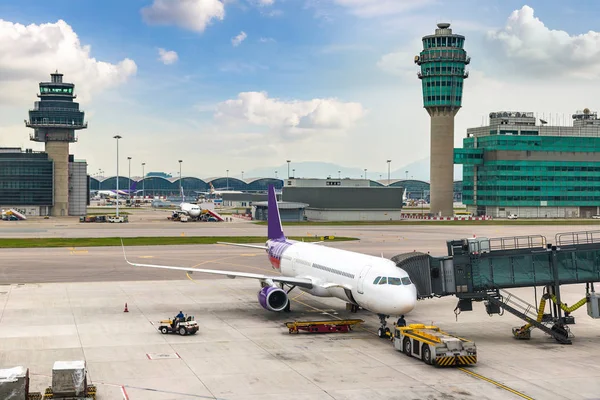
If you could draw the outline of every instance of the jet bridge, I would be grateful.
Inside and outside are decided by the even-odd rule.
[[[594,282],[600,282],[600,231],[582,231],[556,234],[552,243],[542,235],[489,238],[472,238],[447,241],[447,255],[439,257],[417,252],[401,254],[391,258],[398,266],[407,271],[416,286],[419,299],[452,295],[460,299],[454,313],[472,311],[472,301],[484,301],[489,314],[500,314],[507,311],[524,320],[526,325],[512,330],[516,338],[528,338],[528,330],[535,327],[554,337],[559,343],[571,343],[568,325],[575,322],[570,313],[574,309],[562,303],[560,297],[560,285],[586,283],[586,297],[577,303],[578,308],[587,303],[588,315],[593,318],[600,318],[600,296],[594,292]],[[539,307],[529,304],[506,291],[505,289],[544,286],[543,302]],[[546,301],[551,302],[550,314],[544,314],[542,307]],[[564,317],[560,311],[565,311]]]

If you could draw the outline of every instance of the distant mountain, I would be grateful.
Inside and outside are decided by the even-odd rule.
[[[346,167],[331,163],[321,162],[306,162],[294,162],[290,164],[290,175],[300,178],[318,178],[323,179],[328,177],[337,178],[340,176],[343,178],[364,178],[364,169],[353,167]],[[392,170],[390,174],[390,179],[407,179],[405,178],[427,181],[429,181],[430,169],[429,157],[406,165],[401,168]],[[287,163],[282,165],[255,169],[245,172],[245,177],[275,177],[275,170],[279,178],[286,178],[288,169]],[[388,175],[387,171],[371,171],[367,170],[367,178],[374,180],[387,179]],[[462,165],[455,165],[454,172],[454,180],[462,180]]]

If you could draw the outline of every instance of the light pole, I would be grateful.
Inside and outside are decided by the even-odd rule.
[[[142,163],[142,179],[143,188],[142,190],[144,200],[145,198],[145,175],[144,171],[145,163]]]
[[[242,179],[243,181],[244,171],[241,171],[242,175]]]
[[[295,169],[292,169],[292,175],[294,179],[295,177]]]
[[[179,164],[179,191],[181,196],[182,194],[182,201],[183,203],[182,186],[182,171],[181,173],[182,164],[183,160],[178,160]]]
[[[390,171],[391,161],[393,160],[387,160],[388,166],[388,187],[390,184]]]
[[[406,175],[406,180],[408,180],[408,172],[410,171],[405,171]]]
[[[341,179],[341,172],[342,171],[338,170],[338,178]]]
[[[119,139],[123,138],[119,135],[115,135],[114,137],[117,141],[117,158],[116,179],[116,194],[117,198],[116,205],[116,216],[118,219],[119,215],[119,148],[118,143],[119,145]]]
[[[290,166],[291,160],[287,160],[288,176],[288,180],[290,177]]]
[[[129,188],[128,193],[129,201],[131,204],[131,180],[130,175],[131,177],[131,161],[132,157],[127,157],[129,166],[128,171],[128,184]]]
[[[277,180],[277,177],[278,171],[275,171],[275,177]]]
[[[227,168],[226,173],[226,190],[229,190],[229,181],[228,179],[229,171]]]
[[[364,179],[367,179],[367,170],[365,167],[364,172]]]

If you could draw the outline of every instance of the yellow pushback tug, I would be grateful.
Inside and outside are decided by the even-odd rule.
[[[394,332],[393,343],[396,350],[403,351],[406,355],[416,357],[431,365],[442,366],[452,366],[456,365],[461,366],[475,364],[477,361],[477,354],[475,342],[455,336],[443,331],[439,327],[420,324],[411,324],[405,327],[396,327]]]

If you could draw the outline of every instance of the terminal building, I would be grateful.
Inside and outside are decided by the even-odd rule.
[[[489,126],[467,129],[467,136],[463,141],[463,149],[454,149],[454,163],[463,165],[463,202],[474,215],[486,215],[494,217],[505,217],[513,213],[522,218],[587,218],[600,213],[600,120],[595,112],[586,109],[573,115],[573,126],[550,126],[543,120],[538,121],[532,112],[492,112],[489,116]]]
[[[371,221],[400,220],[402,210],[404,187],[386,187],[380,186],[367,179],[286,179],[282,192],[282,201],[300,204],[306,204],[305,213],[306,219],[316,221]]]

